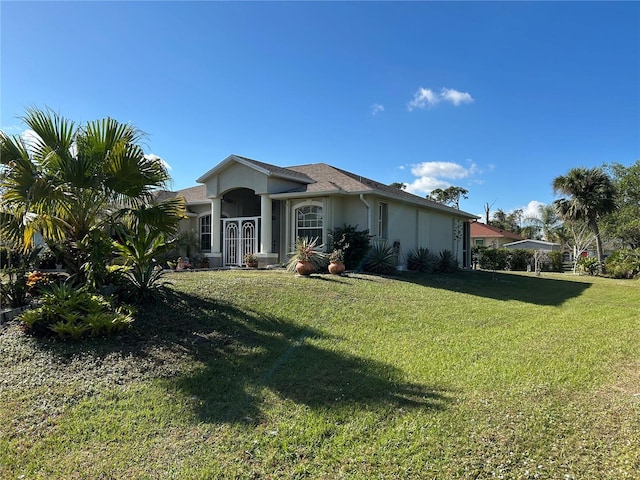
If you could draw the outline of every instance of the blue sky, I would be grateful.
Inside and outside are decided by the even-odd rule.
[[[469,199],[461,202],[461,209],[481,215],[485,202],[507,211],[553,201],[552,179],[577,166],[591,167],[613,162],[629,165],[640,159],[640,3],[636,2],[409,2],[405,3],[367,2],[246,2],[1,2],[0,125],[5,132],[19,134],[26,129],[19,119],[27,107],[48,107],[79,123],[109,116],[147,131],[146,151],[162,157],[171,167],[174,190],[195,185],[195,179],[232,153],[283,166],[323,162],[387,183],[404,181],[415,194],[424,195],[432,188],[456,185],[469,189]]]

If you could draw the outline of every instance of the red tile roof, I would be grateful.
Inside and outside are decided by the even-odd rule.
[[[523,240],[523,237],[512,232],[478,222],[472,222],[471,227],[470,234],[471,238],[477,237],[482,238],[505,238],[517,240]]]

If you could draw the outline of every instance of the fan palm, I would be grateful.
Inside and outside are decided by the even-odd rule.
[[[567,196],[554,202],[557,212],[564,220],[577,221],[583,220],[587,222],[595,235],[598,260],[601,265],[603,260],[602,243],[598,223],[600,217],[609,213],[615,209],[615,188],[609,177],[602,169],[596,168],[589,169],[583,168],[573,168],[566,175],[556,177],[553,181],[554,192],[563,194]]]
[[[153,200],[153,191],[166,185],[170,177],[160,158],[145,155],[139,144],[143,137],[143,133],[131,125],[120,123],[110,118],[89,122],[79,128],[71,121],[50,110],[28,109],[22,121],[35,133],[30,141],[0,132],[0,161],[2,166],[0,214],[2,218],[3,234],[26,249],[33,245],[35,232],[39,232],[47,242],[62,245],[66,263],[71,273],[81,274],[83,264],[91,263],[91,242],[86,239],[101,237],[106,242],[110,228],[117,223],[137,224],[136,222],[150,223],[163,232],[173,232],[182,213],[182,204],[177,198],[156,204]]]

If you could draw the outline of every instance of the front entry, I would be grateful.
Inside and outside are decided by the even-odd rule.
[[[222,219],[223,226],[222,230],[223,238],[223,266],[242,266],[244,263],[244,255],[248,253],[255,253],[259,252],[259,240],[258,236],[259,228],[259,221],[260,217],[242,217],[238,218],[228,218]]]

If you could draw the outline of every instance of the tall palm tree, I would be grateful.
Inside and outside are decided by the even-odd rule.
[[[558,213],[563,219],[571,221],[585,220],[595,234],[597,255],[601,266],[603,260],[602,243],[598,223],[599,218],[615,210],[615,188],[609,176],[600,168],[587,169],[582,167],[571,169],[566,175],[556,177],[553,181],[553,189],[556,194],[560,193],[567,196],[555,201],[554,204]]]
[[[154,191],[165,186],[170,178],[166,169],[160,159],[145,155],[140,145],[143,135],[138,129],[110,118],[89,122],[79,128],[71,121],[50,110],[28,109],[22,121],[35,133],[29,143],[18,136],[9,136],[0,131],[0,163],[2,170],[0,185],[2,196],[0,203],[3,233],[26,249],[33,244],[34,234],[38,231],[48,243],[62,245],[67,266],[72,273],[80,274],[82,265],[93,260],[90,255],[92,248],[110,243],[109,230],[114,224],[142,222],[152,224],[160,231],[171,233],[175,230],[183,208],[180,200],[173,199],[157,204],[152,200]]]

